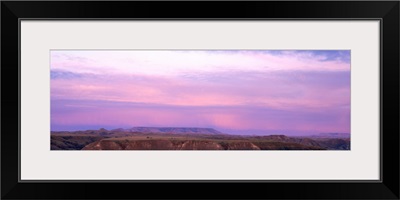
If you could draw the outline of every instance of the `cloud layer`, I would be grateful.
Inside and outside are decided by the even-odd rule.
[[[246,134],[280,132],[287,134],[329,132],[350,132],[350,51],[181,51],[51,51],[51,119],[52,130],[70,130],[105,127],[115,128],[137,126],[181,126],[212,127],[217,129]]]

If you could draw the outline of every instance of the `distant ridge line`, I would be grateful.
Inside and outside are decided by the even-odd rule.
[[[110,131],[118,131],[131,132],[158,133],[167,133],[171,132],[176,133],[191,133],[210,134],[223,134],[223,133],[212,128],[208,128],[190,127],[152,127],[138,126],[140,127],[135,127],[124,129],[114,129]]]

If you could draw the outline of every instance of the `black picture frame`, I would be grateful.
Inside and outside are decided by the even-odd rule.
[[[196,2],[184,1],[169,2],[165,1],[65,1],[1,1],[1,96],[2,111],[1,118],[1,199],[8,199],[195,199],[256,199],[399,199],[399,61],[399,15],[400,3],[396,1],[256,1],[249,2],[235,1],[201,1]],[[381,19],[381,147],[381,181],[364,181],[350,182],[340,181],[330,182],[276,181],[272,182],[260,181],[242,181],[238,182],[224,181],[186,181],[100,182],[93,181],[25,182],[19,182],[19,142],[18,133],[21,127],[19,122],[21,109],[20,102],[19,49],[20,51],[19,34],[20,19],[170,19],[183,20],[244,19],[248,20],[271,19],[333,19],[337,20],[360,19]]]

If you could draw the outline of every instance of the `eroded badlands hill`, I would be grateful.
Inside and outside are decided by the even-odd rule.
[[[51,132],[51,149],[54,150],[350,150],[350,138],[298,137],[290,137],[283,135],[257,136],[244,136],[224,134],[213,129],[205,128],[164,128],[142,127],[135,127],[137,128],[108,130],[104,129],[70,132]]]
[[[183,140],[152,139],[146,140],[120,139],[104,139],[85,146],[82,150],[307,150],[305,149],[312,150],[322,150],[323,148],[319,147],[309,146],[293,143],[271,142],[261,142],[239,141],[222,141],[218,140],[214,141],[210,140],[191,140],[193,139]]]

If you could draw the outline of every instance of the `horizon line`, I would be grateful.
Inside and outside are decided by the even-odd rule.
[[[329,132],[310,133],[306,134],[300,134],[292,133],[294,134],[280,133],[251,133],[247,134],[235,133],[227,133],[211,127],[196,127],[176,126],[131,126],[133,127],[125,128],[105,128],[101,127],[99,128],[85,129],[65,130],[50,130],[50,132],[67,132],[88,131],[97,131],[103,129],[107,131],[111,131],[115,130],[120,129],[126,130],[134,128],[189,128],[208,129],[212,129],[219,132],[224,134],[235,135],[282,135],[291,136],[295,135],[300,136],[308,136],[326,134],[346,134],[350,135],[352,133],[344,132],[333,132],[335,131]],[[261,130],[252,130],[255,131],[263,131]],[[247,130],[242,130],[245,131]]]

